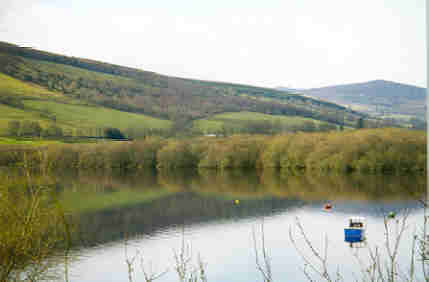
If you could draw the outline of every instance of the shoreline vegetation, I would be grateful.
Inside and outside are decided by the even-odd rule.
[[[27,169],[21,178],[0,175],[0,278],[0,282],[21,281],[43,281],[61,276],[51,270],[58,264],[50,258],[57,256],[63,256],[67,259],[71,244],[72,228],[69,217],[65,214],[55,195],[55,188],[46,176],[35,177]]]
[[[204,137],[180,139],[151,137],[131,142],[103,142],[88,144],[71,144],[51,143],[40,146],[7,144],[0,145],[0,166],[17,167],[27,166],[45,171],[51,171],[68,169],[77,170],[111,171],[116,170],[124,172],[143,169],[156,169],[160,171],[182,168],[205,169],[260,169],[273,168],[291,171],[350,173],[354,172],[387,174],[394,173],[421,173],[426,171],[426,132],[392,128],[364,129],[340,132],[296,133],[272,136],[256,135],[235,135],[227,137]]]

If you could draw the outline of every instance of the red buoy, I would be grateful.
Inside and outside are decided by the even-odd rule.
[[[326,203],[324,206],[324,210],[328,210],[327,211],[332,209],[332,205],[330,203]]]

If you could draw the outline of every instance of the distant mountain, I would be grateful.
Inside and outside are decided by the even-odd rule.
[[[304,89],[293,88],[281,86],[275,88],[278,90],[283,91],[291,93],[299,93],[303,91]]]
[[[367,82],[330,86],[326,87],[300,90],[299,93],[315,98],[332,102],[347,106],[354,110],[365,112],[372,115],[378,116],[398,118],[416,118],[425,119],[426,109],[426,89],[411,85],[382,80],[376,80]]]

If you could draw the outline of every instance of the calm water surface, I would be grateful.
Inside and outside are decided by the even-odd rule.
[[[408,228],[402,241],[399,261],[404,265],[409,264],[411,238],[423,220],[423,211],[418,201],[423,196],[426,185],[425,177],[374,176],[368,175],[335,176],[302,175],[294,176],[277,171],[253,172],[240,171],[219,173],[208,171],[197,173],[181,172],[166,174],[147,173],[129,176],[83,175],[62,178],[59,194],[66,208],[72,215],[76,228],[74,254],[78,257],[70,265],[70,281],[128,281],[126,258],[131,258],[138,254],[134,264],[134,281],[144,281],[141,265],[148,271],[158,272],[169,271],[157,281],[178,281],[174,268],[174,251],[179,252],[183,242],[190,247],[193,265],[197,265],[198,255],[204,263],[209,281],[263,281],[256,267],[253,234],[255,234],[257,249],[261,250],[261,227],[264,226],[265,242],[271,261],[274,281],[307,281],[302,270],[304,263],[290,240],[289,231],[305,254],[309,254],[295,224],[296,220],[300,221],[313,245],[320,249],[326,236],[328,240],[328,260],[333,274],[339,268],[346,281],[351,280],[360,269],[354,254],[367,259],[367,250],[345,244],[343,230],[349,216],[364,216],[367,221],[367,245],[383,247],[384,241],[383,213],[394,211],[400,213],[409,210]],[[323,211],[323,204],[331,202],[334,208],[329,212]],[[391,221],[388,226],[396,224]]]

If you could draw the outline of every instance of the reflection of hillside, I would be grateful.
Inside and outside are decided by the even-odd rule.
[[[244,199],[250,199],[273,198],[274,195],[265,189],[266,188],[260,181],[259,172],[254,170],[227,170],[218,172],[211,170],[200,170],[200,176],[197,182],[192,186],[192,190],[197,193],[205,196],[214,197],[220,197],[226,199],[237,199],[235,198]]]
[[[132,235],[143,234],[151,234],[178,225],[184,225],[221,220],[240,219],[268,215],[303,205],[303,203],[316,201],[314,208],[320,208],[320,201],[336,201],[335,211],[348,213],[365,209],[369,211],[373,207],[380,207],[380,201],[390,210],[406,206],[409,199],[416,199],[424,192],[427,179],[423,176],[386,176],[351,174],[353,175],[319,175],[315,174],[293,175],[274,170],[254,171],[232,170],[216,171],[212,170],[188,171],[177,170],[160,173],[145,171],[135,175],[99,175],[89,174],[33,176],[33,181],[43,183],[57,191],[59,198],[68,212],[72,213],[81,237],[86,244],[93,245],[123,238],[125,233]],[[24,176],[16,171],[0,171],[0,178],[3,183],[14,181],[26,182]],[[240,205],[233,205],[234,199],[240,199]]]
[[[231,199],[239,198],[254,199],[279,197],[284,198],[297,198],[304,201],[321,200],[376,200],[391,201],[399,199],[415,199],[424,193],[426,185],[426,179],[423,175],[401,176],[396,175],[330,174],[326,175],[316,174],[302,174],[294,175],[276,170],[251,171],[235,170],[216,171],[210,170],[200,170],[198,175],[191,178],[177,175],[173,178],[167,177],[161,177],[163,184],[173,186],[182,177],[181,183],[186,183],[186,188],[201,195]]]
[[[222,220],[240,219],[271,214],[302,205],[305,201],[320,201],[331,200],[345,203],[345,211],[353,206],[357,210],[375,205],[370,201],[382,201],[393,204],[393,207],[399,207],[397,200],[415,199],[425,190],[425,177],[413,177],[358,175],[298,175],[282,174],[277,171],[228,171],[218,172],[208,170],[197,173],[188,171],[175,171],[148,177],[152,180],[139,180],[138,176],[123,179],[127,184],[121,184],[119,179],[92,181],[94,183],[106,183],[110,185],[107,194],[113,190],[124,194],[129,193],[129,199],[120,203],[119,198],[109,206],[103,209],[99,208],[76,217],[85,243],[91,245],[121,239],[125,233],[132,235],[143,234],[152,234],[174,226]],[[99,198],[106,194],[106,190],[97,189]],[[240,205],[234,205],[232,199],[240,199]],[[98,195],[94,192],[92,199],[96,199]],[[87,181],[86,188],[91,181]]]
[[[240,219],[257,216],[267,215],[284,210],[289,208],[296,207],[301,203],[297,200],[279,199],[269,199],[258,201],[241,201],[239,205],[234,205],[232,201],[226,201],[208,197],[202,197],[192,192],[182,192],[170,196],[137,205],[114,210],[105,210],[76,217],[79,227],[81,238],[85,244],[90,245],[107,242],[124,238],[126,233],[132,236],[140,234],[152,234],[159,231],[173,226],[184,225],[220,220]]]
[[[250,181],[242,181],[244,175],[240,173],[217,175],[217,180],[214,184],[194,171],[172,171],[168,173],[157,174],[119,176],[103,175],[85,175],[63,176],[61,186],[61,198],[65,207],[74,214],[73,218],[78,226],[80,240],[87,245],[94,245],[124,238],[125,234],[133,235],[142,234],[152,234],[163,229],[178,225],[185,225],[210,221],[243,218],[267,214],[286,209],[297,205],[298,201],[270,197],[262,201],[245,200],[241,197],[240,205],[234,205],[232,200],[225,200],[223,193],[234,190],[232,187],[239,188],[243,193],[252,195],[254,189],[257,185],[258,177],[252,176]],[[210,191],[212,185],[222,187],[222,192],[216,192],[220,197],[203,197],[199,194]],[[259,190],[258,195],[264,192]]]
[[[381,216],[383,212],[400,211],[406,208],[412,209],[412,215],[420,213],[421,209],[413,200],[424,194],[427,179],[423,176],[386,176],[351,174],[353,175],[319,175],[315,174],[293,175],[276,171],[209,170],[191,171],[174,171],[159,173],[144,170],[137,175],[88,174],[36,175],[27,176],[18,170],[0,169],[0,184],[13,190],[28,187],[28,185],[39,185],[51,193],[45,198],[48,202],[57,197],[63,205],[73,221],[72,235],[76,246],[90,246],[123,240],[126,236],[153,235],[176,227],[203,224],[208,225],[225,221],[229,223],[245,219],[254,222],[260,217],[277,214],[290,215],[299,207],[299,212],[311,210],[312,214],[318,214],[326,200],[332,201],[333,206],[332,213],[336,216],[362,215],[369,218]],[[48,230],[57,224],[54,217],[40,218],[39,225]],[[25,215],[25,192],[20,201],[11,206],[22,207]],[[4,227],[12,227],[9,216]],[[239,204],[234,203],[235,198],[240,200]],[[13,225],[18,226],[19,219]]]
[[[293,175],[285,173],[265,170],[261,176],[261,184],[266,192],[279,197],[295,197],[304,200],[375,200],[392,201],[402,199],[415,199],[422,195],[426,188],[426,177],[417,175],[409,176],[386,175],[382,176],[378,175],[365,175],[361,174],[341,175],[333,174],[325,175],[313,174]]]
[[[147,173],[136,175],[92,175],[64,176],[61,180],[61,188],[60,198],[63,205],[66,210],[72,213],[86,213],[109,209],[118,209],[124,207],[141,204],[174,194],[178,192],[177,187],[166,187],[159,184],[156,174],[152,172]]]

